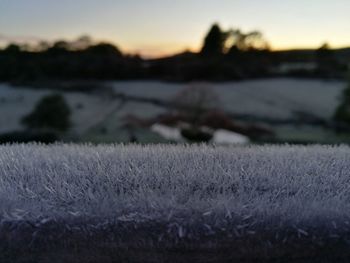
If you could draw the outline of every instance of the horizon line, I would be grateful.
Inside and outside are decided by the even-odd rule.
[[[96,39],[92,36],[87,34],[77,34],[77,37],[73,38],[58,37],[52,40],[49,40],[44,38],[31,35],[16,35],[12,36],[0,34],[0,48],[3,48],[12,43],[21,45],[22,44],[37,44],[42,41],[45,41],[51,43],[61,40],[69,42],[77,39],[82,36],[87,36],[91,37],[93,44],[104,43],[108,43],[113,45],[120,49],[124,54],[129,55],[138,55],[145,59],[158,59],[175,56],[187,52],[196,53],[200,52],[201,47],[192,47],[186,46],[177,48],[179,51],[161,51],[161,48],[159,48],[159,52],[148,52],[143,50],[157,49],[156,47],[154,48],[149,45],[137,48],[133,48],[131,49],[125,48],[125,45],[121,45],[116,41],[109,39]],[[278,52],[298,50],[316,50],[320,48],[323,44],[329,44],[330,50],[338,50],[350,48],[350,44],[346,45],[333,45],[328,42],[329,41],[325,41],[318,45],[307,45],[303,46],[299,45],[293,46],[294,45],[286,46],[274,47],[272,43],[270,50],[272,52]]]

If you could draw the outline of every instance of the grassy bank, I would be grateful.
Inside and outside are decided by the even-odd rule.
[[[228,260],[245,260],[249,262],[305,262],[347,258],[350,238],[350,148],[346,146],[327,147],[323,146],[279,146],[225,147],[191,146],[143,146],[129,145],[99,146],[55,145],[51,146],[31,145],[0,146],[0,230],[2,262],[94,262],[113,262],[117,259],[132,262],[214,262]]]

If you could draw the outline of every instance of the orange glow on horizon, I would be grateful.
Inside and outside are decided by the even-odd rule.
[[[144,58],[149,59],[155,59],[179,54],[187,51],[194,52],[199,52],[202,45],[202,39],[199,37],[198,41],[190,42],[186,43],[185,41],[181,42],[165,42],[160,39],[152,39],[145,41],[139,40],[130,42],[125,40],[124,42],[114,38],[109,38],[108,36],[102,37],[96,37],[92,36],[93,42],[97,43],[102,42],[107,42],[116,45],[124,53],[134,55],[139,55]],[[287,38],[278,38],[274,41],[266,37],[270,44],[271,51],[298,50],[302,50],[317,49],[327,42],[332,49],[346,48],[350,47],[350,42],[348,45],[346,40],[342,41],[317,41],[317,43],[309,44],[301,44]],[[36,43],[46,38],[40,37],[13,36],[9,37],[0,36],[0,47],[4,47],[11,42],[22,44],[20,43]],[[63,37],[49,38],[48,41],[53,42],[60,39],[72,41],[78,38],[70,35],[70,37]],[[103,34],[96,34],[101,36]],[[312,41],[305,41],[306,43]]]
[[[194,52],[199,52],[201,48],[201,44],[196,44],[192,45],[181,45],[159,46],[155,45],[150,47],[149,45],[145,46],[140,45],[138,48],[126,48],[128,47],[122,48],[123,51],[130,54],[138,54],[145,58],[153,59],[156,58],[160,58],[174,55],[182,53],[187,51]],[[350,48],[350,44],[341,44],[336,45],[330,42],[325,41],[323,42],[317,44],[319,45],[298,45],[288,44],[276,46],[277,45],[271,45],[270,48],[271,51],[276,51],[297,50],[312,50],[320,48],[323,44],[328,43],[332,49]]]

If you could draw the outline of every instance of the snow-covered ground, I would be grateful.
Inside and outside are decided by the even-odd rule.
[[[220,105],[230,112],[256,115],[274,118],[288,118],[292,116],[294,111],[301,111],[325,118],[331,117],[339,102],[342,91],[346,86],[345,82],[335,81],[309,80],[285,78],[279,79],[268,79],[238,82],[216,83],[209,84],[218,95],[221,101]],[[112,83],[116,91],[131,95],[163,99],[170,99],[180,90],[190,84],[173,84],[157,82],[120,82]]]
[[[5,84],[0,84],[0,133],[16,130],[23,128],[21,125],[21,118],[29,113],[34,109],[35,105],[43,96],[54,93],[58,93],[56,91],[42,90],[23,88],[17,87],[15,88]],[[69,92],[63,94],[72,110],[73,131],[80,133],[88,129],[98,123],[104,120],[105,116],[109,114],[118,104],[118,101],[106,98],[105,96],[97,96],[80,93]]]
[[[252,81],[220,83],[210,84],[215,92],[219,95],[221,101],[220,105],[224,110],[234,113],[239,113],[272,118],[288,118],[293,116],[294,112],[304,112],[324,118],[330,118],[338,104],[341,93],[345,86],[343,82],[338,82],[311,80],[281,79],[268,79]],[[113,141],[128,141],[128,135],[121,129],[126,115],[133,115],[143,118],[151,118],[166,112],[166,109],[150,104],[135,102],[122,103],[118,100],[102,95],[73,92],[64,94],[73,111],[72,117],[73,125],[72,132],[79,135],[88,134],[89,138],[100,136],[98,133],[102,130],[107,134],[101,136],[108,137]],[[0,84],[0,133],[21,129],[20,119],[33,110],[35,103],[42,97],[55,91],[37,90],[17,87],[15,88],[5,84]],[[151,82],[126,81],[110,83],[116,92],[148,98],[158,98],[164,100],[170,100],[183,88],[190,84],[173,84],[157,82]],[[146,133],[142,132],[141,137]]]
[[[226,130],[222,130],[222,129],[214,132],[214,134],[212,140],[213,143],[216,144],[231,145],[229,144],[244,145],[249,144],[250,140],[247,136],[241,135],[241,134]]]
[[[230,145],[234,144],[235,145],[245,145],[249,143],[250,142],[249,138],[245,136],[231,131],[225,130],[221,130],[211,131],[209,128],[209,132],[213,132],[213,138],[211,139],[211,143],[215,144]],[[184,139],[181,133],[181,129],[177,127],[170,127],[165,125],[159,124],[154,124],[151,128],[152,131],[158,134],[164,138],[171,141],[178,142],[186,142],[186,141],[185,137]]]
[[[181,134],[181,130],[179,128],[166,126],[166,125],[159,124],[155,124],[151,126],[151,130],[166,139],[176,142],[184,141],[184,139]]]

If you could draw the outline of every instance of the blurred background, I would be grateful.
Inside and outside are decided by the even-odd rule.
[[[56,142],[127,143],[184,143],[246,144],[283,143],[308,144],[337,144],[350,142],[350,87],[349,83],[350,59],[350,2],[346,0],[284,0],[249,1],[239,0],[177,0],[122,1],[64,0],[60,1],[46,0],[0,0],[0,143],[36,141],[46,143]]]

